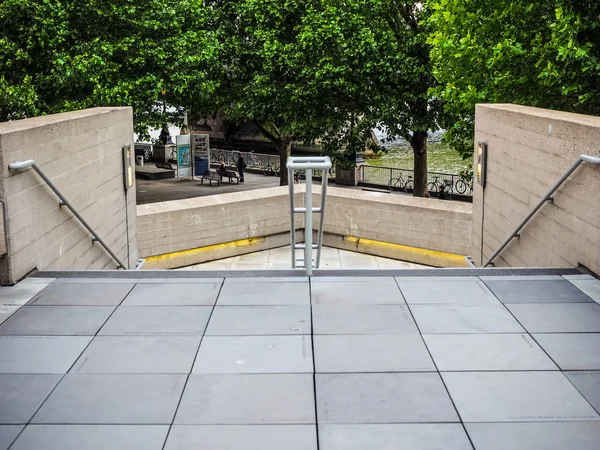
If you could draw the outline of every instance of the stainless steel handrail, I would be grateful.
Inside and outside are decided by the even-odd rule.
[[[596,157],[587,155],[580,155],[572,165],[557,181],[541,199],[538,203],[509,236],[504,241],[492,255],[482,266],[485,267],[492,263],[495,259],[515,237],[520,237],[520,232],[524,227],[544,204],[548,201],[552,202],[554,199],[554,194],[577,168],[584,162],[587,162],[593,164],[600,164],[600,157]]]
[[[319,270],[323,235],[323,230],[328,177],[326,174],[332,165],[331,161],[329,157],[297,157],[289,156],[287,160],[288,179],[290,199],[291,227],[291,250],[292,268],[296,268],[296,263],[295,250],[304,250],[304,267],[308,276],[312,275],[313,271],[313,265],[312,250],[316,248],[317,254],[314,267]],[[294,170],[305,170],[305,207],[297,208],[294,205]],[[323,170],[321,193],[321,204],[319,208],[313,208],[312,203],[312,178],[313,170]],[[305,240],[304,244],[296,244],[295,235],[295,214],[305,214]],[[317,244],[313,245],[313,213],[320,213],[320,220],[317,237]]]
[[[93,237],[93,242],[97,241],[110,255],[118,264],[118,268],[127,269],[127,268],[114,252],[113,252],[103,240],[92,228],[64,196],[58,188],[48,177],[36,163],[34,160],[27,160],[9,164],[9,169],[14,170],[18,170],[25,169],[29,167],[33,168],[36,172],[57,196],[60,200],[60,206],[66,206],[88,231]]]

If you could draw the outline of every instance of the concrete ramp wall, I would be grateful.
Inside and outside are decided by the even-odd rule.
[[[476,111],[476,129],[475,142],[484,141],[488,143],[487,180],[485,188],[475,182],[473,210],[473,257],[476,265],[481,265],[528,214],[540,199],[581,154],[600,156],[600,117],[588,116],[514,105],[478,105]],[[495,266],[526,267],[576,267],[581,264],[600,275],[600,167],[583,163],[555,195],[554,203],[547,203],[524,229],[519,239],[514,239],[495,261]]]
[[[131,108],[95,108],[86,110],[9,122],[0,124],[0,201],[4,203],[6,216],[4,230],[7,237],[5,256],[0,259],[0,281],[4,284],[12,284],[34,270],[82,270],[115,269],[116,264],[100,245],[92,242],[91,236],[65,207],[61,208],[57,197],[33,170],[17,171],[9,170],[8,165],[12,162],[33,159],[54,182],[67,198],[125,264],[133,268],[137,260],[136,235],[135,186],[124,192],[122,146],[133,145],[133,124]]]
[[[147,258],[146,269],[159,269],[179,267],[290,244],[290,221],[288,187],[265,189],[137,206],[138,246],[141,257]],[[325,245],[411,261],[435,266],[458,267],[467,265],[461,255],[467,255],[471,248],[471,204],[451,202],[330,187],[328,191],[324,232]],[[297,206],[303,206],[304,185],[295,185]],[[315,188],[314,205],[320,202],[319,189]],[[297,228],[303,228],[302,215],[297,215]],[[303,236],[299,232],[296,239],[302,242]]]

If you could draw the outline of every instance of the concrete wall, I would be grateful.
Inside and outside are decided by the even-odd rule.
[[[0,202],[0,257],[4,256],[6,253],[7,247],[6,242],[5,227],[5,223],[4,206],[3,202]]]
[[[150,257],[145,268],[173,268],[289,244],[290,221],[288,187],[273,188],[151,204],[138,206],[138,246],[141,257]],[[410,260],[424,264],[441,265],[449,264],[436,251],[466,255],[471,249],[471,204],[374,193],[329,187],[324,231],[326,245]],[[302,207],[304,194],[304,185],[296,185],[296,204]],[[355,238],[381,241],[390,245],[374,245]],[[421,248],[428,251],[420,252],[408,251],[399,245]],[[297,215],[297,229],[303,227],[303,216]],[[460,266],[465,264],[461,257],[450,264]],[[315,205],[320,201],[319,190],[315,189]],[[298,233],[297,240],[302,242],[302,234]]]
[[[31,159],[35,160],[68,199],[124,263],[133,268],[137,259],[136,234],[135,186],[125,193],[123,182],[122,146],[133,145],[132,112],[131,108],[95,108],[87,110],[4,123],[0,123],[0,200],[5,202],[8,243],[7,255],[0,261],[0,276],[3,284],[14,283],[33,270],[73,270],[114,269],[117,265],[98,243],[94,244],[89,234],[66,208],[60,208],[56,196],[32,169],[21,171],[8,170],[9,163]]]
[[[600,118],[514,105],[478,105],[476,109],[476,127],[475,142],[488,141],[487,183],[484,189],[475,182],[473,210],[473,257],[477,266],[487,259],[580,154],[600,156]],[[554,204],[546,204],[525,228],[520,239],[514,240],[495,262],[496,266],[529,267],[574,267],[582,264],[596,273],[600,273],[600,202],[597,197],[600,190],[600,167],[586,164],[577,170],[556,194]]]

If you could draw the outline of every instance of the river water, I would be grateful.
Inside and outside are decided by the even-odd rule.
[[[443,131],[440,131],[430,134],[427,146],[428,148],[428,170],[436,172],[456,173],[468,167],[472,168],[472,160],[464,161],[460,155],[448,145],[441,142]],[[404,139],[399,138],[387,143],[385,133],[377,130],[375,134],[381,145],[388,151],[383,153],[375,159],[364,159],[369,164],[375,166],[389,167],[407,169],[413,170],[414,158],[412,148]]]

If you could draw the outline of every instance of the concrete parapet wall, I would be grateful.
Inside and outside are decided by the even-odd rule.
[[[278,187],[265,189],[143,205],[138,205],[138,247],[141,257],[150,257],[146,268],[172,268],[287,245],[289,241],[290,217],[288,187]],[[360,251],[383,256],[405,258],[419,263],[444,266],[449,264],[438,252],[467,255],[471,248],[471,204],[448,202],[397,195],[388,195],[338,188],[329,188],[327,200],[324,231],[326,245]],[[304,185],[295,185],[296,204],[302,207],[304,196]],[[377,245],[352,240],[358,238],[380,241],[391,245]],[[398,246],[417,247],[431,252],[411,252]],[[315,186],[314,207],[320,202],[319,188]],[[296,228],[303,228],[303,216],[296,215]],[[463,266],[463,260],[451,264],[455,266]],[[302,241],[302,233],[297,233],[297,240]],[[316,216],[314,229],[318,227],[318,216]]]
[[[395,195],[341,188],[329,188],[328,192],[324,231],[333,235],[351,236],[407,246],[461,255],[469,255],[471,250],[471,215],[472,205],[468,203],[444,201],[433,199],[418,198],[404,195]],[[317,194],[315,202],[321,201]]]
[[[34,160],[124,263],[133,268],[137,260],[136,235],[135,185],[125,193],[123,181],[122,146],[133,145],[133,124],[131,108],[95,108],[86,110],[9,122],[0,124],[0,200],[4,201],[6,210],[7,254],[0,262],[0,276],[4,284],[16,282],[33,270],[72,270],[115,269],[116,264],[100,245],[92,242],[91,236],[66,208],[60,208],[58,198],[32,169],[20,171],[9,170],[8,165],[14,161]]]
[[[476,109],[476,127],[475,142],[486,141],[488,145],[487,178],[485,189],[475,182],[473,209],[473,257],[476,265],[481,265],[499,246],[549,189],[581,154],[600,156],[600,118],[514,105],[478,105]],[[494,262],[498,266],[525,267],[575,267],[582,264],[596,273],[600,273],[600,203],[596,194],[600,191],[600,167],[584,163],[556,193],[554,202],[546,204],[523,230],[520,239],[515,239]]]

